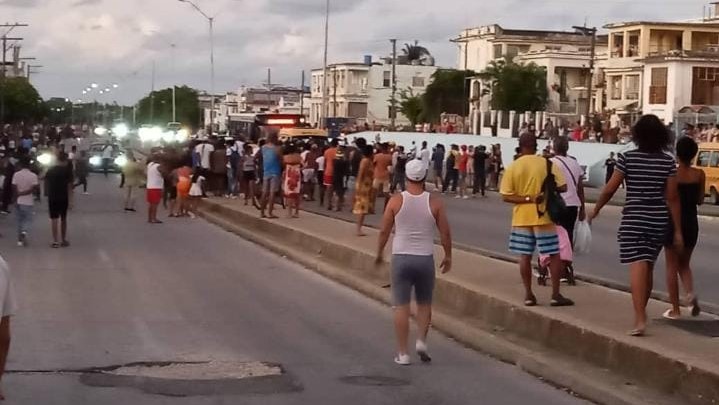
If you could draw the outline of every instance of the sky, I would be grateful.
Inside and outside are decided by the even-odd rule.
[[[204,90],[210,90],[209,28],[207,19],[182,0],[0,0],[0,22],[27,22],[30,27],[14,29],[12,36],[24,37],[22,56],[38,58],[31,63],[43,66],[31,79],[44,98],[57,97],[132,104],[151,90],[155,65],[155,87],[159,89],[182,84]],[[701,18],[704,0],[331,0],[329,62],[361,62],[364,55],[385,56],[391,52],[390,38],[398,38],[399,47],[416,40],[432,52],[441,67],[455,67],[458,50],[449,40],[466,28],[497,23],[506,28],[568,30],[574,25],[601,26],[610,22],[645,20],[669,21]],[[236,91],[243,85],[256,86],[267,81],[267,69],[272,68],[272,83],[299,86],[302,71],[322,67],[325,0],[193,0],[206,14],[215,18],[215,92]],[[103,96],[83,96],[81,91],[92,82],[106,88],[118,83],[118,88]]]

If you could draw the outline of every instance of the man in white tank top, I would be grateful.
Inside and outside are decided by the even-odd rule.
[[[377,264],[382,263],[384,249],[394,227],[395,233],[392,248],[392,297],[395,316],[394,320],[398,349],[394,362],[401,365],[408,365],[412,362],[408,352],[410,305],[413,289],[417,305],[417,313],[418,335],[416,343],[417,354],[423,362],[431,361],[427,348],[426,341],[431,319],[431,305],[435,278],[434,249],[434,240],[435,228],[439,229],[440,236],[445,255],[440,266],[443,273],[451,271],[452,249],[451,233],[445,209],[441,199],[431,195],[423,189],[427,171],[424,163],[420,160],[413,160],[406,165],[407,190],[392,197],[385,210],[377,255]]]

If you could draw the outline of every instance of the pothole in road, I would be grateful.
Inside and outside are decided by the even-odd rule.
[[[393,387],[410,385],[409,381],[397,378],[377,375],[357,375],[353,376],[348,376],[340,378],[341,382],[352,385],[365,386],[389,386]]]
[[[210,362],[173,363],[137,363],[87,372],[81,375],[80,380],[83,384],[95,387],[125,387],[134,388],[150,394],[173,396],[237,395],[244,394],[269,394],[302,391],[302,386],[278,364],[254,362],[212,361]]]

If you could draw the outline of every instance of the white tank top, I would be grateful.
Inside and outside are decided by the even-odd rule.
[[[430,207],[430,193],[424,192],[419,195],[413,195],[406,191],[402,193],[402,206],[395,217],[395,235],[393,241],[393,246],[392,253],[397,254],[426,256],[433,255],[434,249],[434,239],[436,222]]]

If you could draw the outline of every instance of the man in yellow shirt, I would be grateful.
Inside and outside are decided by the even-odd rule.
[[[525,133],[519,139],[520,157],[506,170],[501,183],[500,193],[505,201],[514,205],[509,250],[513,253],[520,255],[519,268],[526,291],[525,306],[533,306],[537,304],[537,300],[532,291],[532,273],[531,262],[536,248],[541,255],[551,255],[550,265],[552,288],[551,306],[570,306],[574,303],[560,294],[561,261],[559,255],[559,241],[555,225],[546,212],[546,205],[543,186],[548,174],[547,159],[537,155],[537,139],[532,133]],[[551,168],[560,192],[566,190],[566,183],[560,169],[552,163]]]

